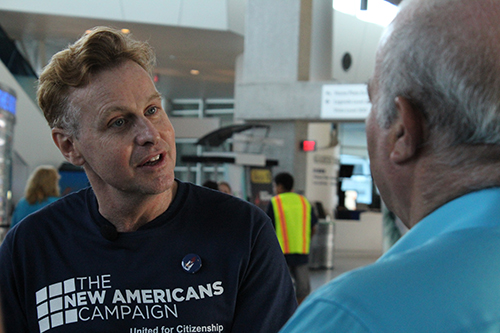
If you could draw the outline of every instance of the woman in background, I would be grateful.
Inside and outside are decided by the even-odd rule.
[[[11,228],[26,216],[57,200],[60,196],[60,192],[58,182],[60,177],[57,169],[52,166],[39,166],[34,171],[29,178],[25,190],[25,196],[19,200],[12,217]]]
[[[223,181],[218,184],[218,190],[224,193],[233,195],[232,194],[231,185],[230,187],[229,183]]]

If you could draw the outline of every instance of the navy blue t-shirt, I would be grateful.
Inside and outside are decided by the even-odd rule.
[[[99,214],[95,195],[91,187],[67,196],[30,216],[10,231],[0,249],[0,287],[6,332],[142,332],[277,332],[295,310],[296,304],[292,283],[271,222],[264,212],[255,206],[232,196],[191,184],[178,181],[178,191],[171,205],[162,215],[133,232],[119,233],[115,240],[106,239],[101,233],[102,226],[111,224]]]

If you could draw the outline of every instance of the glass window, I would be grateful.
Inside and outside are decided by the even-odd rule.
[[[182,161],[182,156],[201,156],[204,151],[211,152],[225,152],[232,151],[232,140],[228,139],[220,147],[205,147],[197,146],[196,143],[199,138],[176,139],[177,155],[175,173],[176,177],[182,180],[201,184],[206,180],[219,180],[223,179],[225,170],[224,165],[218,165],[216,174],[214,165],[197,163],[187,163]],[[234,124],[234,99],[209,99],[205,100],[199,99],[176,99],[168,102],[172,117],[190,117],[205,118],[216,117],[220,119],[220,123],[222,127]]]

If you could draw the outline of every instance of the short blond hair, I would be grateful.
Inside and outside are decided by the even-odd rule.
[[[86,86],[90,81],[91,76],[119,65],[126,60],[131,60],[137,63],[151,75],[155,64],[155,53],[148,43],[135,40],[118,30],[107,27],[97,27],[84,35],[66,49],[55,54],[40,76],[37,94],[37,101],[48,123],[51,128],[61,128],[76,136],[78,131],[79,115],[79,110],[71,103],[70,96],[72,89]]]

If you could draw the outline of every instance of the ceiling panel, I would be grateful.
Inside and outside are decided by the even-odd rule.
[[[89,28],[101,25],[130,29],[134,37],[140,40],[147,40],[153,47],[157,54],[157,72],[159,76],[158,87],[167,98],[232,98],[234,94],[234,82],[235,60],[237,56],[243,52],[243,36],[229,31],[193,29],[159,25],[153,25],[106,20],[101,20],[5,11],[0,11],[0,24],[10,38],[17,40],[36,41],[43,41],[46,50],[59,50],[73,42]],[[200,73],[197,77],[190,74],[191,69],[198,69]]]

